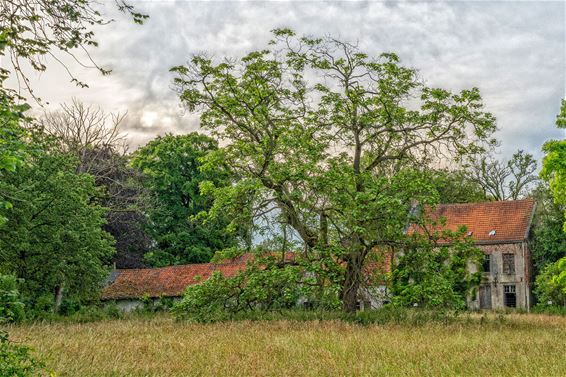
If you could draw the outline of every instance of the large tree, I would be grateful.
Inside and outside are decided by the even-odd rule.
[[[481,187],[484,191],[487,198],[498,201],[509,200],[517,200],[527,197],[533,189],[538,180],[536,172],[537,168],[537,163],[531,154],[526,153],[522,150],[517,150],[509,160],[503,161],[496,159],[492,156],[480,156],[470,163],[468,169],[470,179]]]
[[[545,266],[556,261],[561,258],[566,257],[566,232],[563,231],[563,208],[553,200],[552,193],[546,182],[542,182],[533,192],[533,196],[537,204],[530,236],[530,247],[534,269],[534,275],[540,273]]]
[[[106,215],[107,223],[103,226],[116,240],[116,253],[114,260],[118,268],[139,268],[144,266],[144,254],[149,251],[152,241],[144,229],[147,221],[144,212],[144,189],[141,183],[141,175],[138,170],[128,166],[128,158],[126,144],[120,125],[126,114],[109,114],[97,107],[86,105],[76,99],[70,104],[62,104],[60,110],[44,114],[40,121],[45,132],[53,136],[61,153],[70,154],[78,160],[77,173],[86,173],[92,175],[97,186],[104,188],[99,202],[109,209]]]
[[[147,230],[156,243],[152,251],[146,255],[147,261],[156,266],[176,264],[209,262],[216,251],[235,245],[235,237],[225,232],[226,219],[221,216],[213,221],[204,222],[197,218],[202,211],[207,211],[213,203],[210,195],[202,195],[200,184],[205,181],[212,182],[219,187],[229,183],[227,171],[221,165],[203,172],[201,159],[218,148],[217,143],[208,136],[195,133],[185,135],[168,135],[154,139],[133,154],[132,165],[141,171],[149,196],[149,204],[146,211],[148,218]]]
[[[546,154],[543,161],[543,166],[541,172],[541,176],[550,183],[550,187],[554,197],[555,202],[560,205],[566,206],[566,139],[562,140],[554,140],[546,142],[543,147],[543,151]],[[566,129],[566,100],[562,100],[561,110],[557,117],[556,124],[558,128]],[[564,223],[564,230],[566,233],[566,220]],[[563,211],[566,218],[566,210]]]
[[[34,148],[30,148],[26,162],[17,172],[6,174],[0,183],[0,191],[10,192],[13,206],[7,221],[0,230],[0,272],[13,274],[24,280],[22,292],[34,306],[42,296],[47,297],[57,310],[65,296],[81,300],[95,298],[107,272],[105,268],[114,252],[113,240],[102,228],[105,210],[95,203],[98,192],[93,179],[89,174],[76,174],[77,161],[68,155],[58,153],[49,139],[41,133],[33,132],[31,136]]]
[[[274,38],[265,49],[252,52],[240,59],[227,59],[217,62],[203,55],[194,56],[187,65],[173,68],[181,100],[189,110],[200,114],[201,126],[219,137],[227,146],[210,157],[209,161],[223,160],[243,179],[235,185],[214,190],[217,200],[209,214],[229,213],[235,221],[248,222],[249,211],[241,211],[242,196],[255,198],[253,210],[276,208],[302,239],[307,257],[331,253],[345,265],[341,296],[344,310],[355,311],[366,259],[376,247],[396,245],[402,238],[414,203],[432,204],[438,201],[438,195],[425,175],[416,169],[441,158],[454,159],[479,151],[495,129],[494,118],[483,110],[479,91],[475,88],[454,93],[444,89],[427,87],[418,77],[416,70],[402,66],[395,53],[371,57],[354,45],[331,38],[298,38],[290,29],[274,30]]]

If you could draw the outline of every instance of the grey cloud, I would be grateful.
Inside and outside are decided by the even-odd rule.
[[[565,4],[561,2],[322,2],[242,2],[158,1],[139,3],[139,8],[152,16],[145,25],[139,26],[123,20],[109,3],[105,10],[120,21],[98,30],[100,47],[93,53],[98,62],[113,69],[111,77],[100,78],[94,71],[80,70],[76,72],[92,84],[89,90],[79,90],[70,84],[61,85],[62,72],[56,69],[44,75],[38,83],[45,97],[51,97],[51,102],[60,102],[78,96],[114,111],[129,110],[127,126],[132,144],[138,145],[158,134],[187,132],[198,128],[198,120],[194,115],[184,114],[171,87],[170,67],[185,63],[192,53],[205,51],[215,56],[240,56],[248,51],[264,46],[270,37],[269,30],[287,25],[301,34],[318,35],[330,34],[351,41],[358,41],[361,48],[373,54],[389,51],[398,53],[406,64],[419,69],[421,76],[431,85],[456,90],[477,86],[482,91],[487,109],[497,116],[503,155],[508,155],[518,148],[526,149],[540,159],[540,147],[546,139],[565,136],[553,127],[560,100],[565,95]]]

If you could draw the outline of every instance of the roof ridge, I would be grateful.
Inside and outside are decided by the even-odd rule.
[[[494,204],[507,203],[528,202],[535,202],[534,198],[525,198],[523,199],[510,200],[488,201],[477,202],[459,203],[441,203],[436,205],[437,207],[442,206],[461,206],[482,205],[487,205]]]

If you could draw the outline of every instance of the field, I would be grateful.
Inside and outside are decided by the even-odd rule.
[[[103,321],[84,324],[40,324],[15,326],[8,329],[13,340],[31,345],[36,353],[57,376],[372,376],[566,376],[566,318],[537,315],[507,315],[503,321],[496,317],[484,322],[477,317],[451,325],[429,324],[420,326],[380,325],[364,326],[332,321],[289,322],[285,321],[259,322],[237,322],[210,324],[193,324],[178,322],[167,316]]]

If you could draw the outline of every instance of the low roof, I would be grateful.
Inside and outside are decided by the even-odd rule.
[[[446,224],[445,229],[456,231],[461,226],[466,226],[468,232],[471,232],[471,237],[478,243],[503,243],[520,242],[527,239],[531,222],[535,207],[535,202],[531,199],[507,201],[458,204],[446,204],[437,206],[432,215],[433,219],[442,217],[446,218]]]
[[[129,269],[117,270],[113,272],[112,281],[102,292],[102,300],[110,300],[136,298],[140,298],[146,295],[153,298],[160,297],[177,297],[182,296],[187,286],[195,284],[208,279],[214,271],[219,271],[226,277],[232,276],[245,269],[247,261],[250,258],[246,255],[244,256],[221,264],[209,263],[184,265],[172,266],[160,268],[136,269]]]

